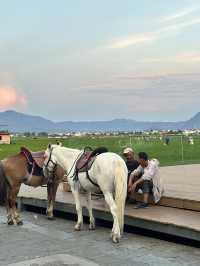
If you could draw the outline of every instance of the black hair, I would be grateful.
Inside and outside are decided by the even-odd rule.
[[[139,152],[138,155],[139,159],[144,159],[146,162],[148,160],[148,156],[147,153],[143,152]]]

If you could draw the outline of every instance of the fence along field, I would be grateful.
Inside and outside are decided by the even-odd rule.
[[[93,136],[69,137],[65,139],[58,139],[63,145],[68,147],[82,149],[86,146],[90,146],[93,148],[100,146],[105,146],[111,151],[122,155],[122,151],[125,147],[130,146],[137,152],[144,151],[148,153],[151,158],[158,158],[161,166],[175,165],[180,164],[187,164],[200,163],[200,136],[193,136],[193,140],[194,144],[192,146],[189,142],[188,137],[177,135],[170,137],[169,145],[165,145],[162,139],[158,136]],[[56,143],[56,139],[42,138],[33,138],[30,137],[26,138],[13,138],[11,145],[0,145],[0,160],[10,155],[15,154],[19,152],[21,146],[27,147],[33,151],[43,150],[47,148],[48,143]]]

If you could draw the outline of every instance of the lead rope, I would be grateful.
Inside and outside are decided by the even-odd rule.
[[[67,178],[68,178],[70,174],[71,173],[73,168],[76,163],[80,158],[84,152],[82,153],[81,151],[75,160],[69,172],[67,173],[69,174],[63,175]],[[71,179],[72,177],[74,181],[75,180],[76,172],[75,170],[72,176],[70,176]]]

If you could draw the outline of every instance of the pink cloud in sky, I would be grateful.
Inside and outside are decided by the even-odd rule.
[[[26,106],[27,102],[26,98],[22,94],[18,92],[16,88],[12,87],[2,86],[0,86],[0,109],[3,110],[7,110],[5,109],[12,108],[18,106],[22,107]]]

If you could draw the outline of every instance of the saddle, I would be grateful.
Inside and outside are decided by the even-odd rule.
[[[81,156],[76,163],[75,168],[75,179],[77,182],[78,178],[78,174],[84,172],[85,172],[87,177],[93,185],[98,186],[97,184],[93,182],[89,176],[89,174],[88,172],[92,166],[97,156],[102,153],[107,152],[108,152],[108,149],[104,147],[100,147],[94,150],[93,151],[91,147],[85,147],[84,152]]]
[[[21,149],[20,154],[21,154],[26,158],[28,165],[28,170],[29,174],[35,175],[38,176],[44,176],[43,171],[43,164],[45,159],[44,156],[45,152],[43,151],[36,152],[32,152],[26,148],[25,147],[21,147]]]
[[[90,149],[85,148],[84,151],[84,152],[78,160],[76,164],[75,168],[77,172],[85,172],[90,169],[95,158],[92,154],[93,151]]]

